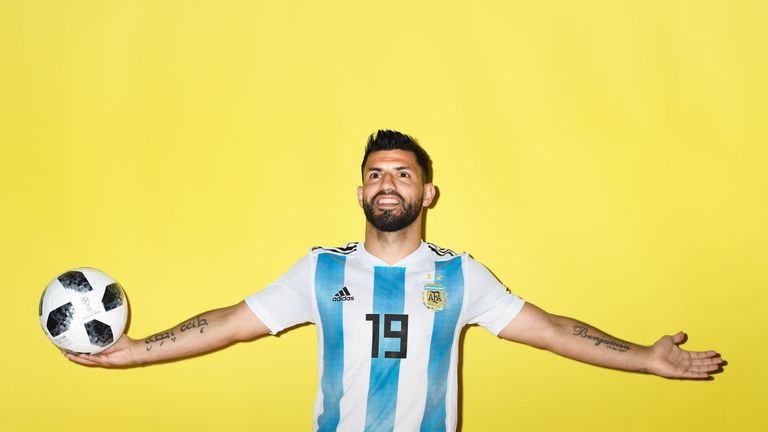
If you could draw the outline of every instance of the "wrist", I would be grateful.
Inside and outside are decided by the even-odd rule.
[[[129,352],[131,360],[134,366],[139,366],[149,362],[148,353],[144,347],[143,341],[134,339],[130,339],[130,343],[128,347]]]
[[[638,358],[638,363],[635,369],[637,372],[646,373],[653,373],[653,365],[651,347],[645,346],[637,346]]]

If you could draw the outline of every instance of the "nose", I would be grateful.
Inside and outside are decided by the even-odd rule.
[[[396,190],[395,183],[393,180],[393,174],[389,173],[382,173],[383,177],[381,183],[381,189],[386,190]]]

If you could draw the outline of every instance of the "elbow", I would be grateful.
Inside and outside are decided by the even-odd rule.
[[[559,346],[558,341],[567,330],[567,319],[561,316],[548,314],[539,333],[539,344],[535,345],[539,348],[549,351],[556,352]]]
[[[228,325],[232,332],[233,342],[240,342],[249,341],[266,334],[270,332],[266,326],[250,309],[244,302],[235,305],[230,308],[227,315]]]

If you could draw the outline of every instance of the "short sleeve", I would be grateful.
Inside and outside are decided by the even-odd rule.
[[[251,295],[244,300],[254,313],[269,329],[271,333],[275,334],[289,327],[299,324],[312,321],[314,314],[312,291],[312,259],[311,255],[307,255],[292,266],[284,275],[262,290]]]
[[[525,302],[518,296],[509,292],[503,284],[484,266],[471,258],[467,258],[467,278],[465,285],[468,290],[468,299],[466,313],[470,324],[478,324],[497,336],[503,329],[521,310]]]

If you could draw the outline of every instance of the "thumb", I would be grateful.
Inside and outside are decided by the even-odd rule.
[[[681,331],[676,334],[672,336],[673,342],[677,345],[682,343],[686,340],[687,336],[683,331]]]

